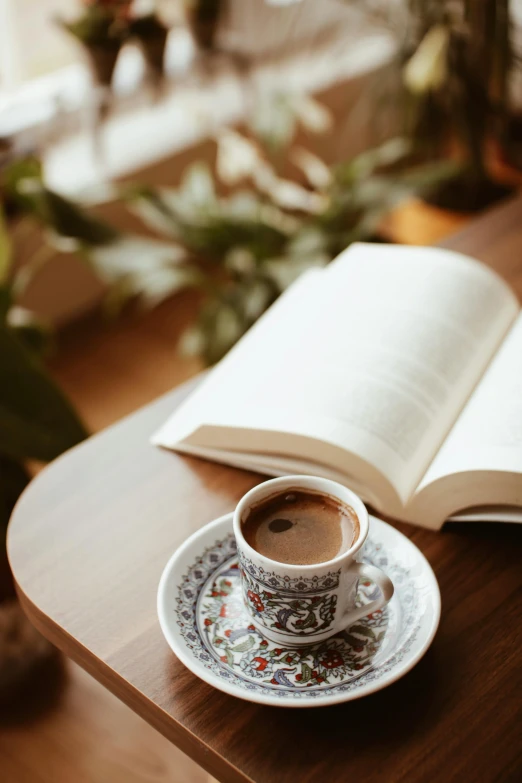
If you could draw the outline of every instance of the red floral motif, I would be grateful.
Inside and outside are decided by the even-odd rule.
[[[236,566],[235,571],[217,573],[208,586],[206,594],[213,602],[204,608],[206,613],[201,619],[210,634],[216,657],[224,666],[236,669],[236,664],[247,675],[255,676],[279,688],[286,683],[286,678],[299,690],[319,688],[324,684],[336,685],[344,680],[351,669],[361,673],[367,668],[367,659],[377,646],[362,638],[350,638],[353,645],[325,644],[314,650],[307,646],[300,648],[277,647],[257,633],[255,624],[245,613],[245,603],[257,612],[266,611],[275,594],[251,584],[249,590],[246,584],[242,594],[240,578],[240,567]],[[232,663],[229,648],[232,639],[251,632],[255,642],[239,646],[239,655],[235,655]],[[379,611],[370,616],[372,626],[380,627],[383,612]],[[312,612],[317,615],[322,599],[320,595],[308,600],[313,604]],[[273,627],[283,629],[281,622],[274,622]],[[279,672],[287,672],[281,676]],[[228,568],[234,567],[231,563]]]
[[[262,612],[264,610],[264,606],[259,595],[251,590],[247,590],[247,595],[248,599],[258,612]]]
[[[323,666],[328,669],[336,668],[343,665],[344,662],[341,654],[337,650],[333,649],[329,649],[322,653],[320,657],[320,661]]]
[[[222,604],[220,611],[220,617],[224,618],[235,619],[241,616],[242,612],[242,606],[239,602],[231,601],[231,602]]]

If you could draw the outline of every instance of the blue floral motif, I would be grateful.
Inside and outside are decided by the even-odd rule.
[[[290,592],[301,593],[311,592],[315,593],[326,590],[330,590],[339,586],[341,570],[340,568],[321,576],[317,576],[309,577],[299,576],[291,578],[287,575],[283,576],[273,571],[268,571],[257,565],[243,553],[239,547],[238,552],[239,560],[244,571],[250,575],[257,583],[269,589],[271,588]]]
[[[309,590],[303,593],[287,591],[281,591],[276,588],[274,592],[264,589],[261,584],[254,580],[248,572],[243,572],[244,576],[242,586],[244,603],[251,615],[260,619],[265,625],[274,629],[300,637],[325,632],[330,628],[335,617],[335,611],[337,600],[337,595],[322,591],[312,594]]]

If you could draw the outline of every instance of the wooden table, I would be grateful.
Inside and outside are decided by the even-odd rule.
[[[233,782],[286,783],[346,781],[447,783],[451,781],[494,783],[522,779],[520,720],[522,621],[521,578],[521,526],[497,524],[453,524],[437,534],[405,525],[397,526],[417,544],[431,562],[441,586],[442,623],[430,651],[410,674],[385,690],[363,700],[328,708],[298,711],[252,705],[216,691],[193,676],[172,654],[160,633],[154,602],[158,580],[169,555],[193,530],[234,507],[240,496],[261,479],[257,475],[179,456],[149,446],[148,437],[189,391],[183,386],[64,455],[33,481],[18,505],[9,528],[8,549],[23,608],[42,633],[219,780]],[[495,266],[522,294],[522,202],[519,198],[476,221],[446,245],[471,254]]]

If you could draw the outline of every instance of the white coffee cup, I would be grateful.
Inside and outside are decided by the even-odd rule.
[[[391,580],[378,567],[356,561],[369,533],[368,512],[359,497],[341,484],[330,480],[308,476],[287,476],[267,481],[253,488],[240,500],[234,514],[233,524],[240,564],[243,596],[254,625],[270,640],[297,647],[318,642],[344,630],[361,618],[382,609],[392,598],[394,590]],[[283,563],[265,557],[250,546],[243,535],[242,525],[252,508],[274,495],[294,491],[311,491],[329,496],[352,508],[359,520],[359,533],[349,549],[331,560],[309,565],[298,565]],[[370,579],[378,588],[381,594],[377,599],[362,606],[355,605],[359,578]]]

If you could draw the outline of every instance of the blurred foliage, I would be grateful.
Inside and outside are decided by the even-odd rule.
[[[489,179],[486,152],[487,139],[494,138],[501,143],[506,142],[505,129],[510,112],[509,83],[513,62],[512,27],[507,0],[485,0],[479,3],[470,0],[434,2],[409,0],[409,35],[402,49],[404,81],[410,100],[411,132],[416,141],[433,155],[440,157],[447,154],[447,147],[451,137],[458,142],[460,153],[465,163],[464,182],[468,183],[472,202],[467,202],[462,193],[462,209],[486,206],[476,195]]]
[[[209,53],[216,48],[216,39],[219,25],[226,8],[226,4],[227,0],[185,0],[185,4],[187,12],[187,21],[196,45],[200,51]]]
[[[58,18],[57,23],[60,27],[76,38],[83,46],[88,54],[98,82],[106,87],[110,86],[119,52],[124,43],[130,40],[139,42],[147,62],[157,77],[163,75],[163,60],[168,30],[156,12],[153,3],[136,3],[131,0],[88,0],[78,17],[71,21]]]
[[[5,526],[19,493],[27,481],[26,459],[50,460],[81,440],[86,434],[83,426],[67,401],[42,368],[40,356],[45,344],[44,327],[36,321],[20,323],[16,317],[16,310],[13,304],[13,287],[16,276],[13,272],[14,256],[3,216],[0,211],[0,297],[2,304],[0,311],[0,373],[2,381],[0,385],[0,525]]]
[[[445,182],[432,196],[432,201],[450,209],[469,211],[483,208],[507,193],[509,189],[495,182],[489,171],[488,147],[493,140],[501,155],[516,165],[522,158],[521,138],[517,121],[521,111],[513,102],[510,86],[514,71],[522,62],[522,53],[516,39],[509,0],[408,0],[399,6],[380,0],[368,4],[363,0],[343,0],[348,4],[358,5],[373,16],[375,23],[390,31],[397,43],[397,55],[394,69],[399,77],[390,93],[390,81],[382,88],[388,91],[381,102],[393,100],[401,109],[404,134],[411,139],[418,154],[429,160],[444,159],[451,155],[459,159],[463,165],[453,179]]]
[[[80,255],[107,286],[107,308],[116,313],[128,298],[140,296],[147,305],[154,304],[188,282],[194,272],[179,265],[185,254],[181,249],[169,243],[122,234],[106,223],[93,216],[81,206],[49,189],[44,182],[40,163],[34,157],[16,161],[0,172],[0,374],[2,381],[0,385],[0,525],[6,525],[15,500],[27,481],[26,461],[30,459],[49,461],[84,438],[87,432],[70,404],[45,371],[42,361],[49,343],[50,329],[32,313],[19,305],[21,297],[36,274],[58,252]],[[16,238],[27,234],[38,223],[43,229],[41,241],[32,255],[16,258]]]
[[[127,26],[127,18],[131,0],[95,0],[85,4],[82,13],[73,21],[58,20],[59,24],[82,43],[87,46],[92,46],[119,49],[126,38],[128,33]]]
[[[384,214],[404,199],[414,194],[423,193],[455,173],[456,165],[448,161],[410,165],[411,149],[409,142],[397,138],[330,169],[310,151],[287,145],[280,160],[291,159],[301,170],[301,181],[286,179],[275,170],[271,142],[268,151],[256,140],[227,129],[218,135],[216,175],[204,163],[196,163],[187,169],[178,189],[131,186],[123,194],[130,208],[150,228],[177,243],[187,254],[185,267],[194,270],[193,279],[187,278],[187,284],[201,287],[206,294],[197,324],[183,337],[183,350],[202,355],[208,364],[218,361],[289,284],[306,269],[325,265],[351,242],[373,239]],[[219,195],[219,180],[229,188],[229,195]]]

